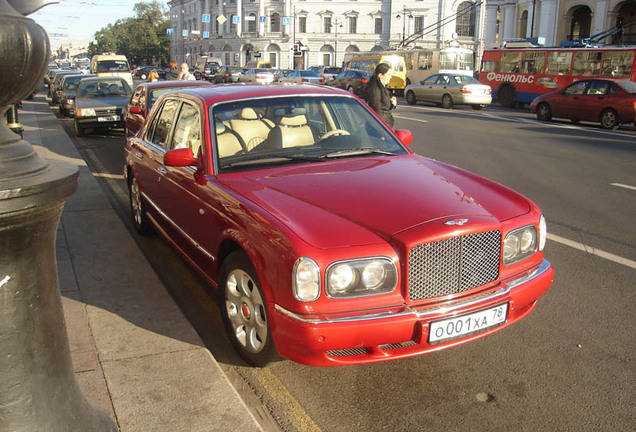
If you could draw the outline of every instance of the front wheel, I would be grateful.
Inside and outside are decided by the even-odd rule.
[[[452,97],[448,94],[444,94],[442,98],[442,107],[446,109],[451,109],[453,108],[453,104]]]
[[[223,262],[219,276],[219,291],[222,303],[221,308],[225,326],[231,341],[238,353],[249,363],[255,366],[264,367],[272,360],[275,352],[268,320],[265,298],[261,289],[256,272],[247,255],[241,250],[230,254]]]
[[[614,129],[618,128],[619,124],[619,120],[618,115],[616,111],[612,109],[605,109],[601,114],[600,120],[601,126],[605,129]]]
[[[551,108],[549,104],[544,102],[539,104],[536,111],[537,119],[541,121],[549,121],[552,119]]]
[[[74,127],[75,133],[77,137],[81,137],[85,135],[85,131],[83,127],[81,126],[77,120],[75,120],[74,123]]]
[[[412,105],[416,104],[417,101],[413,91],[409,90],[406,95],[406,100],[408,104]]]
[[[143,73],[140,75],[140,79],[145,80],[147,79],[147,74]]]

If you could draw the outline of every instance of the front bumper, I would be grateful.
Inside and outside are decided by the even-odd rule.
[[[78,124],[84,128],[94,129],[109,128],[124,128],[124,122],[121,115],[119,113],[117,116],[120,120],[110,121],[99,121],[97,117],[75,117]]]
[[[287,310],[279,305],[275,305],[273,330],[273,338],[279,354],[298,363],[316,366],[328,366],[370,363],[414,356],[436,351],[469,342],[500,330],[520,320],[533,310],[538,299],[550,288],[554,275],[554,268],[545,259],[540,265],[523,274],[501,282],[485,294],[462,301],[424,308],[413,308],[406,305],[392,307],[385,310],[337,316],[315,315],[300,315]],[[508,303],[508,317],[504,323],[477,333],[433,344],[428,343],[429,326],[432,322],[484,310],[504,303]]]

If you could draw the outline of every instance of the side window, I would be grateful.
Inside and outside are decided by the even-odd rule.
[[[184,103],[177,119],[174,133],[172,141],[171,149],[188,148],[192,149],[194,155],[196,156],[199,150],[201,143],[201,129],[200,114],[198,108],[187,103]]]
[[[175,113],[179,103],[177,100],[171,99],[166,102],[158,116],[154,126],[154,130],[152,135],[149,140],[154,144],[161,147],[166,148],[167,141],[174,121]]]
[[[424,80],[422,83],[426,85],[431,85],[436,83],[440,76],[438,75],[432,75],[432,76]]]
[[[588,90],[588,94],[591,95],[604,95],[608,93],[609,86],[609,82],[597,81],[593,81],[590,86]]]
[[[589,83],[584,81],[582,81],[573,84],[565,90],[564,94],[569,95],[580,95],[584,93],[586,88],[587,87]]]
[[[135,106],[139,105],[140,96],[143,90],[142,91],[142,87],[138,87],[134,92],[131,98],[131,105]]]

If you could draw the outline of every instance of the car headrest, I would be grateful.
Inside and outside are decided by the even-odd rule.
[[[303,114],[298,114],[300,115],[282,117],[279,122],[280,126],[302,126],[307,124],[307,119],[305,115]]]
[[[216,122],[215,127],[216,134],[219,135],[225,132],[226,130],[226,126],[221,122]]]
[[[260,118],[254,109],[250,107],[245,107],[240,111],[240,115],[238,116],[242,119],[247,120],[256,120]]]

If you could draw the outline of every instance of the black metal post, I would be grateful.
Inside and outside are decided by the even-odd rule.
[[[112,420],[89,404],[80,390],[73,371],[60,294],[55,256],[55,235],[64,203],[77,187],[78,167],[67,163],[42,161],[35,152],[32,146],[10,130],[4,122],[0,122],[0,430],[15,432],[53,432],[118,431]],[[49,41],[45,31],[32,20],[23,16],[47,4],[48,0],[0,0],[0,57],[6,65],[0,85],[0,114],[35,91],[46,68],[50,53]]]

